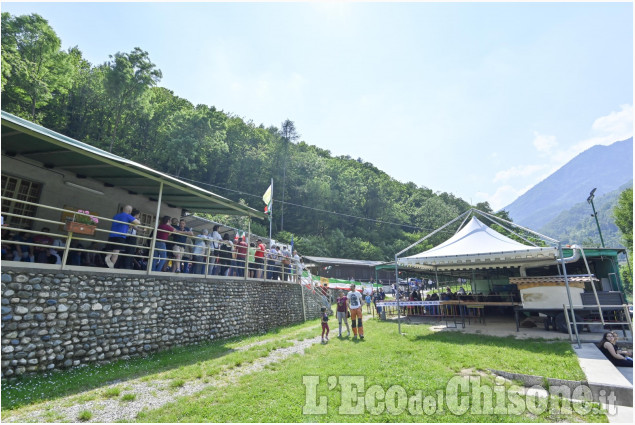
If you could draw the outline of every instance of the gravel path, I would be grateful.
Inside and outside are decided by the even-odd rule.
[[[143,410],[154,410],[180,397],[192,395],[208,387],[222,387],[236,382],[242,376],[263,370],[266,365],[282,361],[294,354],[303,354],[306,349],[321,341],[320,337],[299,341],[293,341],[294,345],[289,347],[271,351],[268,356],[259,358],[248,364],[223,371],[206,383],[199,380],[185,382],[183,386],[176,388],[170,387],[171,379],[145,381],[138,379],[122,382],[107,386],[81,394],[76,394],[64,398],[38,404],[31,409],[20,410],[16,415],[3,415],[2,422],[79,422],[78,417],[82,411],[89,411],[93,414],[88,422],[111,423],[120,420],[134,420],[139,412]],[[100,398],[92,401],[78,402],[73,401],[97,392],[102,393],[110,388],[126,387],[117,398],[109,399]],[[242,351],[255,346],[264,344],[269,341],[261,341],[236,349]],[[135,394],[136,398],[131,401],[122,401],[121,397],[126,394]]]

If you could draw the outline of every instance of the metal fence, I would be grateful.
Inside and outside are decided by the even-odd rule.
[[[155,235],[155,227],[141,225],[131,226],[135,234],[110,231],[112,223],[130,224],[103,217],[2,196],[2,215],[5,222],[2,228],[2,265],[26,267],[40,267],[65,270],[108,267],[106,259],[116,260],[111,270],[123,272],[144,274],[179,273],[209,277],[236,277],[299,282],[303,266],[296,258],[275,253],[269,249],[261,250],[246,237],[244,243],[235,243],[231,240],[220,240],[202,235],[186,235],[186,242],[176,242],[169,239],[174,235],[184,235],[178,231],[172,232],[160,230]],[[60,213],[60,221],[6,211],[5,206],[12,201],[46,210]],[[125,242],[107,241],[110,235],[125,238]],[[13,227],[12,222],[26,223],[26,227]],[[158,240],[158,233],[168,238]]]

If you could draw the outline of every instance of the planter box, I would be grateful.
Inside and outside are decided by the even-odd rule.
[[[69,232],[93,236],[95,232],[97,226],[93,225],[85,224],[72,221],[67,221],[65,225],[65,230]]]

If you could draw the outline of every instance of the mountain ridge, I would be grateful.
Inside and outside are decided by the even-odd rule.
[[[569,210],[575,205],[586,200],[592,188],[597,188],[594,196],[599,197],[626,185],[633,177],[633,137],[625,140],[618,141],[610,145],[596,145],[579,154],[552,174],[529,190],[503,209],[508,211],[514,222],[533,229],[540,229],[558,216],[561,212]]]

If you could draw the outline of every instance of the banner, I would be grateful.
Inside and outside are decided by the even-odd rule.
[[[404,301],[399,303],[399,307],[416,306],[436,306],[441,305],[441,301]],[[377,305],[379,307],[397,307],[397,301],[391,301],[385,302],[378,302]]]

